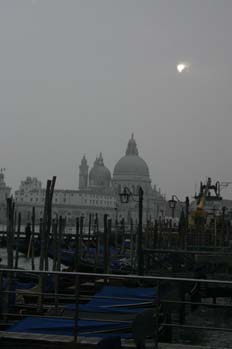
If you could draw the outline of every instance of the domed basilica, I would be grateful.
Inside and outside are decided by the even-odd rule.
[[[152,188],[148,165],[139,155],[137,145],[133,133],[127,145],[125,154],[116,164],[114,168],[112,177],[109,169],[104,164],[102,153],[95,159],[93,166],[89,172],[86,157],[84,156],[79,167],[79,190],[85,192],[107,193],[113,195],[115,198],[115,214],[118,219],[123,218],[128,222],[132,219],[136,221],[138,216],[138,192],[140,187],[142,187],[144,193],[143,202],[144,218],[147,220],[151,220],[160,215],[160,211],[162,211],[162,205],[165,201],[164,197],[155,188]],[[132,194],[128,203],[124,204],[121,203],[119,194],[122,192],[125,187],[129,189]]]
[[[127,223],[138,220],[138,191],[141,186],[144,192],[143,201],[143,221],[152,220],[165,215],[166,200],[154,187],[152,188],[148,165],[139,155],[138,149],[133,134],[128,143],[125,154],[115,165],[112,176],[109,169],[105,166],[102,153],[97,156],[90,171],[86,157],[87,156],[83,156],[79,169],[79,188],[75,190],[65,189],[55,189],[53,197],[53,215],[66,217],[67,224],[71,226],[75,226],[75,218],[81,216],[85,217],[86,224],[91,221],[90,217],[98,217],[101,225],[105,213],[115,221],[123,219]],[[35,207],[36,216],[37,222],[43,215],[44,202],[46,189],[42,187],[42,183],[35,177],[27,177],[21,183],[18,190],[15,191],[15,201],[18,212],[21,212],[22,222],[28,222],[31,218],[32,207]],[[131,192],[129,203],[125,204],[121,203],[119,195],[126,186]]]

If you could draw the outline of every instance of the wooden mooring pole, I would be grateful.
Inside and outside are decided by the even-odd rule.
[[[13,269],[14,259],[13,249],[14,247],[14,229],[15,209],[15,205],[12,197],[8,198],[7,199],[7,263],[8,269]],[[13,276],[11,272],[10,271],[7,275],[6,295],[5,310],[5,314],[8,314],[9,305],[11,301],[12,297],[12,296],[11,292],[13,288],[12,286],[13,286],[12,282]],[[3,319],[7,320],[7,315],[5,315]]]
[[[80,237],[79,239],[80,233],[80,222],[78,216],[76,219],[76,228],[75,245],[75,259],[74,266],[76,273],[80,267]]]
[[[47,270],[48,270],[49,265],[48,264],[48,253],[49,235],[51,226],[52,208],[52,201],[56,178],[54,175],[52,181],[47,179],[46,193],[45,197],[44,210],[41,233],[41,241],[40,262],[39,269],[40,271]],[[45,277],[42,273],[39,278],[39,288],[40,292],[39,301],[39,310],[42,311],[43,307],[43,294],[45,279]]]
[[[18,216],[17,232],[16,243],[15,260],[15,269],[19,268],[18,267],[19,251],[20,236],[21,226],[21,214],[19,211]]]

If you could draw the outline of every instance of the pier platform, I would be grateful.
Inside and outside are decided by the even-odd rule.
[[[90,349],[94,347],[96,348],[101,339],[94,337],[78,337],[76,344],[73,340],[73,337],[69,336],[59,335],[37,334],[0,331],[0,346],[2,349],[9,348],[23,349],[30,348],[36,349],[39,348],[43,349],[45,348],[70,349],[81,348]],[[191,345],[185,344],[173,343],[159,343],[158,348],[161,349],[225,349],[228,347],[208,346]],[[122,347],[126,349],[136,348],[135,344],[133,340],[126,340],[122,339]],[[150,341],[147,341],[146,348],[154,348],[154,342]]]

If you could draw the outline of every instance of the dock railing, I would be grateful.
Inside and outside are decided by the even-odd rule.
[[[154,325],[149,333],[144,333],[144,342],[146,336],[152,338],[156,349],[161,338],[162,328],[164,334],[167,329],[199,330],[225,332],[232,332],[232,327],[216,326],[205,326],[186,322],[186,314],[196,307],[219,308],[232,310],[232,303],[216,303],[215,298],[219,294],[214,290],[219,290],[220,296],[232,297],[232,281],[225,280],[203,279],[180,277],[127,275],[57,271],[37,271],[1,268],[0,273],[0,315],[1,337],[10,337],[9,327],[26,317],[38,318],[42,320],[44,318],[73,320],[73,328],[69,339],[80,343],[83,337],[98,337],[101,332],[105,335],[110,333],[121,334],[113,327],[101,331],[89,329],[81,333],[79,329],[79,320],[88,320],[93,319],[97,321],[101,320],[113,324],[119,322],[124,324],[125,330],[133,333],[133,328],[136,317],[131,317],[112,314],[104,317],[101,312],[84,313],[80,308],[80,304],[89,300],[94,296],[100,299],[105,299],[109,297],[96,295],[96,291],[104,285],[132,285],[142,287],[154,287],[156,291],[156,296],[154,300],[129,297],[115,296],[110,297],[116,301],[123,301],[128,300],[129,307],[150,309],[153,313]],[[19,289],[16,280],[34,280],[36,287],[29,289]],[[73,304],[72,311],[68,311],[65,306],[69,303]],[[125,303],[121,305],[117,303],[116,307],[121,308],[125,307]],[[177,315],[177,320],[168,316],[173,314]],[[212,298],[212,302],[204,301]],[[65,282],[70,287],[64,287]],[[145,311],[144,322],[147,316]]]

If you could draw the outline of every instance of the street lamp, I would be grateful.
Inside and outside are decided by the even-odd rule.
[[[117,206],[114,208],[115,212],[115,225],[117,228],[118,224],[118,208]]]
[[[142,239],[142,230],[143,210],[143,195],[144,193],[142,187],[139,187],[139,189],[138,194],[133,194],[128,187],[124,187],[124,188],[123,192],[119,194],[121,203],[128,203],[130,199],[131,198],[139,204],[139,210],[138,215],[139,213],[138,233],[137,255],[137,259],[138,263],[137,268],[138,266],[138,275],[142,275],[143,273],[144,266],[143,265],[143,258]],[[138,197],[138,201],[134,198]]]
[[[129,188],[128,187],[124,187],[124,190],[119,194],[121,203],[128,203],[130,198],[130,196],[132,196],[133,195]]]
[[[175,199],[176,197],[178,201],[179,201],[177,197],[175,196],[177,195],[172,195],[172,199],[168,201],[169,205],[170,209],[171,207],[172,213],[172,218],[174,218],[174,213],[177,202]]]
[[[186,197],[185,202],[185,203],[180,201],[180,200],[176,195],[172,195],[172,199],[168,201],[169,205],[169,206],[172,210],[172,218],[174,218],[174,213],[177,203],[178,202],[182,207],[183,208],[184,203],[185,205],[185,213],[186,217],[188,217],[189,211],[189,197]]]

